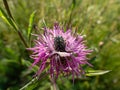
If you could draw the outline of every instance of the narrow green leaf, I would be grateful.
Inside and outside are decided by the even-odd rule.
[[[4,11],[0,8],[0,16],[3,20],[9,24],[9,22],[7,18],[8,18]]]
[[[29,20],[28,33],[28,38],[30,39],[31,34],[33,25],[33,23],[36,11],[34,11],[30,16]]]
[[[109,70],[89,70],[86,72],[86,76],[96,76],[105,74],[111,71]]]
[[[5,22],[11,26],[12,26],[17,32],[18,28],[16,24],[13,20],[12,18],[8,17],[6,13],[1,9],[3,8],[0,8],[0,16]]]

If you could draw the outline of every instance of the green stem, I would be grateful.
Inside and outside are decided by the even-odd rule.
[[[6,9],[9,16],[14,20],[14,18],[13,18],[9,8],[8,4],[6,0],[3,0],[4,5]]]
[[[3,0],[4,5],[7,12],[10,18],[14,21],[14,19],[10,11],[9,6],[7,2],[7,0]],[[19,31],[21,30],[17,30],[17,32],[21,40],[25,46],[27,49],[28,47],[28,46],[21,32]]]
[[[54,78],[50,78],[51,83],[52,85],[51,90],[59,90],[59,89]]]
[[[29,47],[26,42],[21,33],[20,30],[17,30],[17,32],[21,40],[27,49]]]
[[[39,79],[36,77],[31,80],[31,81],[21,88],[18,90],[23,90],[29,86],[30,85],[34,83],[35,81],[35,80]]]

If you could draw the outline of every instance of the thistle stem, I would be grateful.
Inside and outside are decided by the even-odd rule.
[[[59,90],[59,89],[57,85],[55,80],[53,79],[55,78],[50,78],[50,79],[52,86],[51,90]]]
[[[26,42],[21,33],[19,29],[17,32],[21,40],[25,46],[27,49],[28,47],[28,46]]]

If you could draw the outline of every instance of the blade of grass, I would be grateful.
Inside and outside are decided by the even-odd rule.
[[[34,11],[30,16],[29,20],[28,33],[28,39],[30,40],[32,30],[33,26],[33,23],[36,11]]]
[[[12,26],[17,32],[18,28],[16,24],[13,20],[12,18],[8,17],[6,13],[1,9],[3,8],[0,8],[0,16],[5,22],[11,26]]]
[[[86,72],[86,76],[96,76],[105,74],[111,71],[109,70],[89,70]]]
[[[20,30],[15,22],[15,20],[14,20],[10,11],[9,6],[7,2],[7,0],[3,0],[4,5],[7,12],[7,14],[4,12],[4,9],[3,11],[1,7],[0,10],[0,17],[2,17],[5,22],[6,22],[14,28],[17,32],[21,40],[27,49],[28,47],[28,45],[25,40]],[[6,15],[8,14],[8,16]]]
[[[30,85],[34,83],[36,83],[34,82],[38,80],[38,78],[36,77],[31,80],[31,81],[21,88],[18,90],[24,90]]]
[[[10,17],[10,19],[11,17],[13,21],[14,20],[10,11],[8,4],[6,0],[3,0],[3,2],[8,14]]]

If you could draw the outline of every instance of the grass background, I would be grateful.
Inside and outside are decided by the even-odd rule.
[[[94,65],[93,69],[100,70],[112,70],[111,72],[101,76],[88,77],[85,79],[75,79],[75,81],[74,86],[71,79],[68,80],[64,78],[63,81],[59,80],[57,82],[58,86],[60,90],[115,90],[120,90],[120,0],[33,0],[28,0],[30,1],[22,0],[7,0],[9,4],[12,14],[24,37],[27,41],[27,31],[29,22],[29,18],[31,13],[36,10],[34,24],[41,28],[44,26],[43,21],[44,19],[48,27],[52,27],[55,21],[59,22],[61,25],[65,26],[72,27],[73,30],[77,29],[77,32],[86,35],[87,45],[94,50],[94,51],[90,57],[91,61],[90,62]],[[12,27],[7,24],[0,18],[0,90],[17,90],[23,86],[32,79],[34,72],[28,70],[28,66],[25,63],[21,62],[23,59],[28,60],[32,62],[29,58],[24,46],[20,40],[16,32],[14,31]],[[51,84],[48,78],[49,77],[41,79],[41,80],[36,82],[32,85],[27,88],[27,90],[48,90],[51,88]],[[0,6],[4,11],[5,9],[2,0],[0,0]]]

